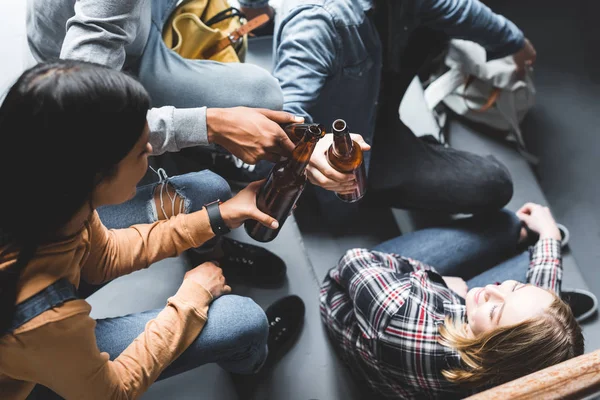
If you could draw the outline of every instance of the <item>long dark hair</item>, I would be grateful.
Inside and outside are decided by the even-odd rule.
[[[0,271],[0,335],[6,330],[13,318],[19,277],[22,271],[34,256],[38,246],[51,237],[72,218],[86,204],[90,203],[93,189],[102,179],[115,173],[117,164],[125,157],[139,139],[144,129],[150,102],[149,96],[141,84],[127,74],[91,63],[66,60],[58,60],[39,64],[25,71],[9,90],[0,108],[0,170],[3,174],[0,202],[0,246],[5,248],[0,256],[0,265],[5,264]],[[13,264],[5,263],[7,254],[18,254]]]

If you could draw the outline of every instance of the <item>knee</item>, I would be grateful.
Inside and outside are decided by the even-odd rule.
[[[204,205],[218,199],[222,201],[229,200],[232,196],[231,188],[225,179],[209,170],[200,171],[181,175],[171,178],[171,182],[175,187],[178,193],[182,194],[185,199],[186,205],[186,212],[194,212],[202,209]]]
[[[210,196],[214,197],[214,200],[219,199],[222,201],[230,200],[232,196],[231,188],[229,184],[224,178],[217,174],[211,171],[207,170],[203,170],[195,173],[199,182],[202,182],[202,188],[208,192]]]
[[[235,320],[230,321],[233,326],[229,326],[233,338],[231,338],[233,343],[237,343],[242,347],[261,350],[260,349],[266,348],[269,327],[267,318],[263,309],[255,302],[251,298],[229,294],[221,297],[214,301],[209,312],[214,312],[218,309],[224,309],[224,312],[230,313],[235,312],[236,316]]]
[[[250,107],[264,108],[278,111],[283,109],[283,94],[280,86],[276,78],[263,68],[249,64],[242,64],[239,72],[239,76],[242,87],[241,86],[236,95],[241,96],[241,104]]]
[[[511,199],[514,193],[513,180],[506,166],[493,156],[491,155],[485,157],[486,162],[482,166],[481,173],[487,177],[485,187],[483,191],[487,196],[488,205],[490,209],[500,209],[506,205]]]

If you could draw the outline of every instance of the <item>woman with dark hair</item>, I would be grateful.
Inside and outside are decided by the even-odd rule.
[[[437,398],[463,398],[472,393],[503,383],[583,354],[584,340],[581,329],[570,308],[560,297],[562,274],[560,233],[548,208],[528,202],[516,213],[504,211],[463,219],[449,226],[419,230],[381,244],[371,251],[359,248],[350,250],[327,275],[320,295],[322,320],[334,345],[357,378],[378,394],[388,398],[416,399]]]
[[[0,109],[0,168],[7,172],[4,195],[0,197],[0,389],[3,398],[24,399],[38,383],[66,398],[106,399],[137,398],[155,381],[213,361],[232,373],[255,373],[267,359],[267,354],[276,354],[285,340],[296,330],[303,317],[303,302],[296,296],[283,297],[265,312],[251,299],[232,295],[219,266],[209,261],[188,271],[177,293],[170,297],[165,308],[115,318],[95,320],[90,317],[91,306],[76,293],[81,281],[97,285],[197,247],[222,231],[239,227],[246,219],[253,218],[269,227],[277,227],[277,221],[255,208],[255,194],[261,182],[252,183],[233,198],[217,205],[202,207],[202,197],[195,199],[174,195],[175,185],[158,185],[147,204],[156,209],[159,221],[118,229],[106,229],[95,208],[125,202],[136,196],[136,185],[148,169],[148,155],[152,152],[146,116],[150,104],[147,92],[136,80],[121,72],[94,64],[70,61],[39,64],[24,72],[10,89]],[[192,174],[182,178],[192,192],[199,179]],[[51,177],[41,177],[45,170]]]

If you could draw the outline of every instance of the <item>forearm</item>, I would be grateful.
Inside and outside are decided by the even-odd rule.
[[[527,274],[527,282],[534,285],[542,288],[551,290],[558,294],[560,293],[563,272],[562,263],[561,248],[560,241],[554,238],[547,237],[539,240],[536,244],[530,248],[530,265]]]
[[[130,273],[147,267],[156,262],[171,257],[175,257],[191,247],[198,247],[214,236],[206,210],[203,209],[190,214],[180,214],[167,220],[163,220],[150,224],[141,224],[123,229],[107,229],[97,220],[96,233],[90,255],[82,269],[82,278],[89,283],[98,284]]]
[[[212,295],[199,284],[185,279],[175,296],[168,299],[167,307],[162,310],[155,319],[149,321],[146,325],[144,331],[112,362],[113,373],[121,382],[121,387],[125,389],[125,398],[136,398],[144,392],[158,377],[162,371],[184,352],[198,336],[206,323],[209,305],[212,300]]]
[[[99,351],[95,335],[96,321],[89,317],[89,304],[87,313],[81,313],[48,325],[35,331],[28,337],[23,339],[31,345],[42,343],[49,343],[37,350],[35,356],[36,362],[34,366],[26,365],[29,374],[34,374],[38,382],[41,382],[65,398],[106,399],[138,399],[168,366],[187,349],[198,336],[206,323],[208,308],[213,296],[201,286],[189,280],[184,280],[178,292],[168,300],[166,307],[153,319],[148,321],[141,332],[112,362],[107,354]],[[67,309],[76,305],[67,303]]]
[[[422,23],[430,28],[444,31],[449,37],[473,41],[485,47],[488,53],[488,59],[498,58],[515,53],[523,47],[525,38],[520,29],[512,22],[500,15],[495,13],[488,7],[477,0],[418,0],[417,14]]]
[[[60,57],[64,59],[73,59],[98,63],[116,69],[122,69],[126,57],[125,46],[133,42],[140,23],[141,0],[78,0],[74,2],[75,15],[67,21],[65,35],[61,50]]]

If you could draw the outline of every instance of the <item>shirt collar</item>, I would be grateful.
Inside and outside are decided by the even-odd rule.
[[[465,323],[467,322],[466,307],[464,304],[464,300],[461,298],[461,304],[453,303],[449,301],[444,301],[444,311],[445,317],[450,317],[452,321],[461,321]]]

